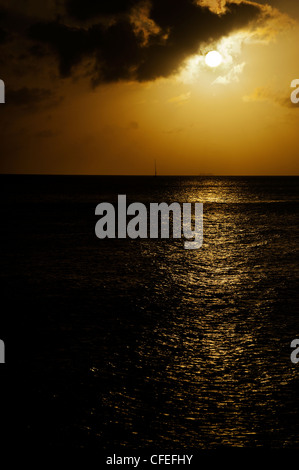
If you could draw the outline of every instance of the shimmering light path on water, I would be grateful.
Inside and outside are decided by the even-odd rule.
[[[298,296],[298,178],[128,177],[2,177],[2,187],[6,194],[6,203],[2,203],[2,212],[8,221],[2,234],[2,286],[17,321],[13,333],[15,349],[14,367],[23,372],[27,383],[23,396],[16,399],[26,427],[27,442],[45,441],[54,446],[141,449],[155,446],[166,450],[183,448],[212,449],[224,446],[299,447],[298,368],[290,362],[290,341],[299,336]],[[183,250],[182,240],[98,240],[94,234],[94,208],[101,201],[116,202],[117,194],[126,194],[130,202],[204,202],[204,244],[200,250]],[[25,348],[27,354],[17,354]]]

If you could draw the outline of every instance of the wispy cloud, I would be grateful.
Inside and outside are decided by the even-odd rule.
[[[269,102],[274,104],[280,106],[293,109],[299,109],[299,107],[295,105],[291,102],[290,95],[291,93],[287,95],[284,93],[279,91],[275,91],[269,87],[257,87],[251,94],[243,97],[243,102]]]
[[[178,96],[173,97],[168,100],[169,103],[173,103],[179,105],[180,105],[189,101],[191,96],[191,92],[187,92],[189,93],[182,94]]]
[[[235,65],[232,68],[227,74],[223,75],[217,77],[213,84],[218,84],[227,85],[234,82],[238,82],[240,78],[240,76],[246,64],[244,61],[243,63]]]

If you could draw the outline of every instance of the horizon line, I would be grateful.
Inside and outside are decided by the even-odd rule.
[[[148,174],[103,174],[81,173],[0,173],[0,176],[69,176],[74,177],[79,176],[102,177],[153,177],[156,175]],[[155,177],[298,177],[299,174],[160,174]]]

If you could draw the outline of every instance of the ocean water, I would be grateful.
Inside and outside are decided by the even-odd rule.
[[[299,365],[292,364],[290,342],[299,336],[298,289],[299,181],[297,177],[110,177],[66,176],[7,176],[1,175],[1,294],[6,313],[1,316],[0,335],[6,346],[6,369],[14,381],[9,394],[13,404],[13,419],[21,440],[27,446],[98,449],[104,451],[161,449],[169,451],[232,448],[299,448]],[[116,203],[118,194],[126,194],[129,202],[202,202],[204,211],[204,243],[199,250],[184,250],[183,240],[98,240],[95,235],[95,206],[101,202]]]

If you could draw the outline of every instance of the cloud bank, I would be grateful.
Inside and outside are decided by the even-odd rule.
[[[10,8],[8,0],[3,2],[5,7],[0,13],[0,45],[8,41],[5,27],[9,26],[11,40],[19,39],[19,48],[24,47],[21,55],[34,60],[48,60],[54,56],[57,62],[59,73],[62,78],[71,77],[79,69],[81,74],[88,76],[94,86],[104,83],[123,81],[152,81],[159,78],[168,77],[178,72],[186,60],[196,54],[203,45],[212,44],[238,31],[256,31],[256,34],[271,35],[276,27],[278,17],[280,26],[282,22],[278,11],[256,2],[244,0],[227,1],[223,0],[78,0],[48,0],[45,8],[41,10],[41,4],[35,0],[30,0],[28,8],[20,5]]]
[[[201,44],[214,41],[259,19],[262,13],[260,6],[246,2],[230,3],[222,14],[217,14],[207,7],[197,4],[191,0],[153,0],[149,3],[138,0],[104,0],[96,2],[89,0],[67,0],[66,5],[67,16],[62,20],[35,23],[29,28],[28,37],[36,43],[43,44],[52,50],[57,58],[61,77],[69,77],[73,72],[74,68],[86,59],[94,58],[94,66],[91,72],[91,78],[94,85],[104,82],[112,82],[123,80],[149,81],[162,77],[167,77],[175,73],[186,58],[196,53]],[[139,28],[136,27],[136,13],[140,19],[142,11],[144,20],[139,23]],[[68,24],[67,17],[73,21],[72,25]]]

